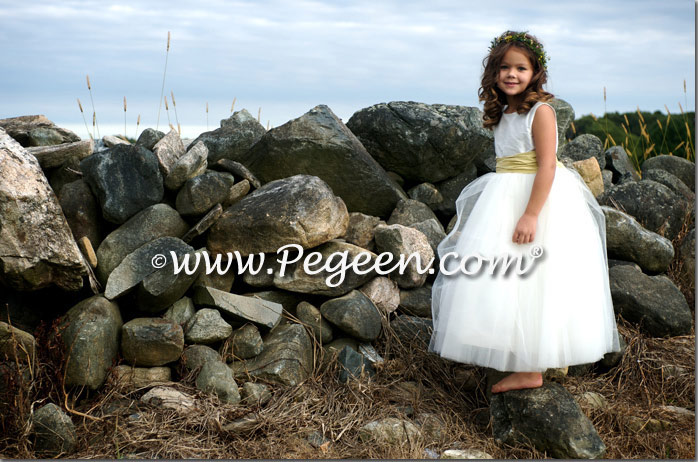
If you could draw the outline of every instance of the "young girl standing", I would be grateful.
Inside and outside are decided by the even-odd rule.
[[[479,98],[484,102],[484,127],[494,130],[496,173],[487,173],[465,186],[456,202],[457,220],[453,229],[438,247],[438,254],[448,271],[438,273],[432,289],[433,330],[429,350],[451,360],[514,372],[491,387],[493,393],[515,389],[540,387],[545,369],[599,361],[606,353],[620,350],[609,285],[606,252],[605,217],[599,205],[578,173],[557,161],[558,136],[555,111],[547,102],[554,96],[542,89],[547,80],[547,57],[539,41],[528,33],[508,31],[493,40],[489,54],[485,59]],[[504,257],[521,258],[529,264],[529,271],[522,275],[484,264],[480,272],[457,271],[464,258],[480,255],[485,262]]]

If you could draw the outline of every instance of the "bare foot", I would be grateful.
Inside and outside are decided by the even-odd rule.
[[[510,390],[518,389],[535,388],[541,387],[543,382],[542,374],[539,372],[516,372],[507,376],[492,386],[492,393],[498,393]]]

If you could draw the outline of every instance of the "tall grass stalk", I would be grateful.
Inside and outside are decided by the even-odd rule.
[[[164,97],[164,101],[166,112],[168,122],[168,126],[172,127],[172,125],[169,114],[169,108],[166,96]]]
[[[206,108],[205,106],[206,114],[206,123],[207,131],[209,131],[209,121],[208,117],[209,111],[209,106],[207,101],[206,103]]]
[[[159,127],[159,123],[160,113],[164,93],[165,79],[169,53],[170,46],[170,42],[171,36],[169,30],[168,33],[166,55],[165,65],[161,90],[161,94],[159,102],[157,122],[156,123],[156,131]]]
[[[135,138],[133,138],[137,140],[138,138],[139,124],[140,126],[141,115],[139,114],[137,118],[137,124]]]
[[[259,124],[260,123],[261,117],[261,106],[258,111],[258,116],[257,120]]]
[[[94,136],[93,135],[90,131],[86,122],[86,120],[84,114],[83,108],[82,106],[79,98],[77,98],[77,100],[82,117],[86,128],[86,130],[91,139],[94,140]]]
[[[231,111],[230,109],[231,114],[233,113],[236,100],[236,97],[234,97],[231,107]]]
[[[173,107],[174,109],[177,126],[177,130],[179,135],[181,136],[181,128],[178,118],[176,107],[176,101],[172,89],[171,91],[171,95]]]
[[[96,112],[94,104],[93,96],[90,82],[89,75],[86,75],[86,78],[88,90],[90,94],[91,102],[93,110],[93,127],[97,129],[96,130],[97,138],[101,138],[101,136],[99,132],[98,125],[96,119]]]
[[[124,138],[127,138],[126,122],[127,102],[125,95],[123,100],[124,114]]]

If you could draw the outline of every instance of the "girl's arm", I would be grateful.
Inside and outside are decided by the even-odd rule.
[[[538,166],[538,170],[535,177],[529,201],[523,215],[517,224],[512,238],[513,242],[522,244],[532,242],[535,237],[537,218],[550,192],[555,174],[557,160],[555,151],[556,137],[556,124],[554,110],[549,105],[541,105],[536,111],[532,125],[532,132]]]

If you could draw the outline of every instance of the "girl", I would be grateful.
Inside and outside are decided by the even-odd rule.
[[[451,360],[514,372],[491,387],[493,393],[515,389],[540,387],[545,369],[596,362],[606,353],[620,350],[609,285],[606,252],[605,217],[599,205],[577,171],[565,168],[557,159],[558,136],[555,111],[547,102],[554,96],[542,89],[547,80],[547,57],[539,41],[528,33],[508,31],[493,40],[484,64],[479,99],[484,102],[484,127],[494,130],[496,173],[487,173],[465,186],[456,202],[457,220],[453,229],[437,248],[439,257],[447,270],[438,274],[432,289],[433,330],[429,350]],[[480,255],[486,263],[500,258],[500,266],[482,267],[480,271],[460,270],[463,259]],[[507,257],[511,260],[521,259],[531,269],[523,275],[504,270],[503,263]]]

